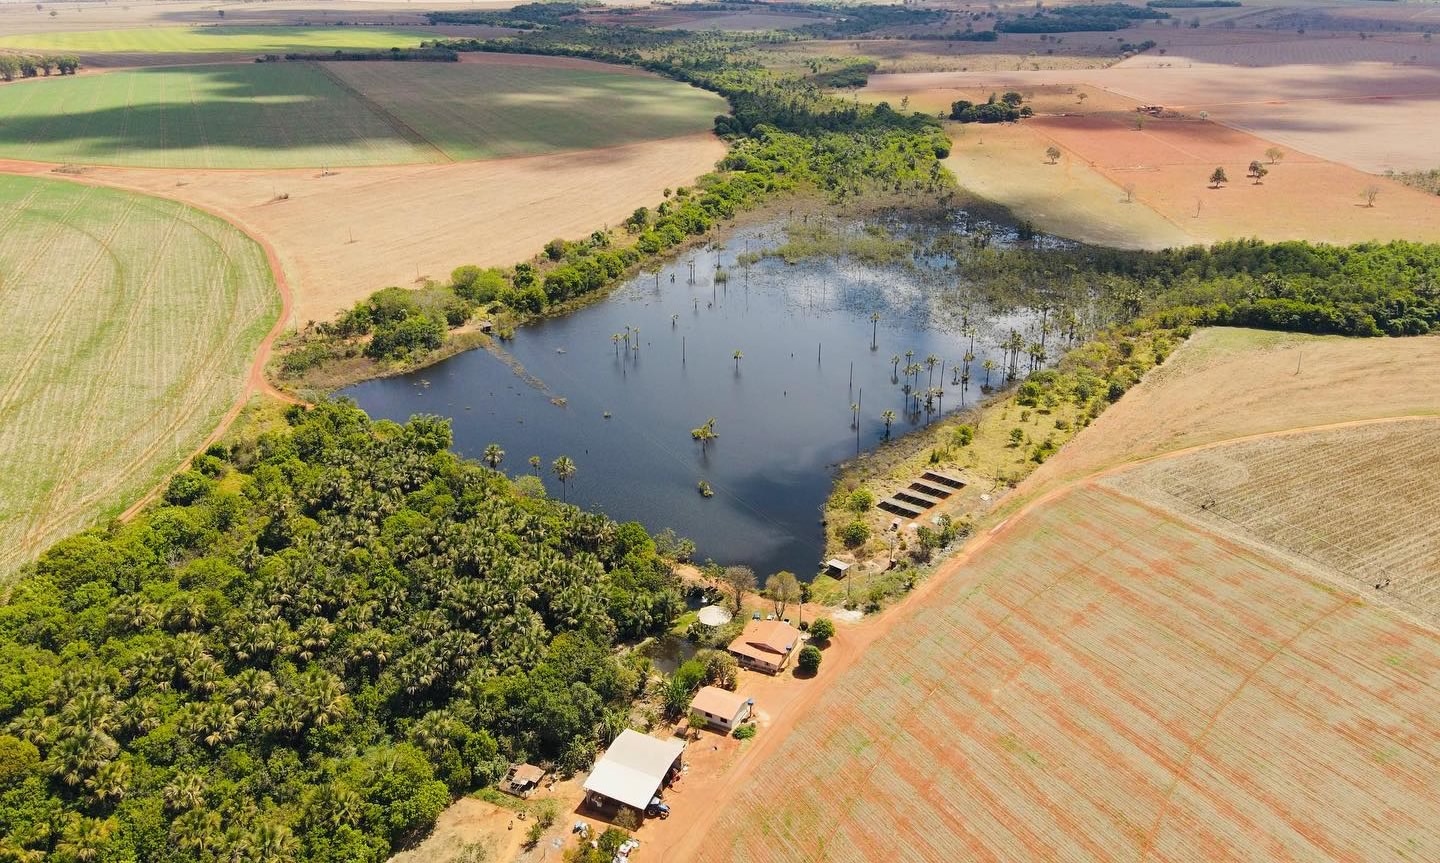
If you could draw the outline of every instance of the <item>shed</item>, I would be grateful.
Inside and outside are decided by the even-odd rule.
[[[827,573],[832,573],[838,576],[843,576],[853,564],[834,558],[826,562]]]
[[[533,793],[545,778],[546,773],[543,768],[531,764],[523,763],[512,767],[508,775],[500,784],[500,790],[517,796],[526,797]]]
[[[681,740],[661,740],[627,728],[610,746],[584,782],[583,788],[589,795],[629,806],[643,812],[676,770],[685,745]]]

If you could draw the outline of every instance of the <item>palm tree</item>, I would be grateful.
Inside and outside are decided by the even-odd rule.
[[[541,457],[537,455],[533,455],[527,460],[530,466],[536,476],[539,476],[542,463]]]
[[[576,464],[570,457],[563,455],[553,461],[551,468],[556,477],[562,484],[563,501],[568,502],[568,483],[577,472]]]
[[[56,856],[60,859],[67,859],[86,863],[100,858],[111,835],[115,830],[118,824],[112,819],[99,820],[75,815],[65,826],[62,840],[56,848]]]
[[[497,471],[505,456],[506,452],[495,443],[490,443],[485,448],[483,452],[482,458],[489,466],[493,470]]]
[[[886,434],[887,438],[889,437],[892,424],[896,418],[895,413],[891,410],[888,409],[882,412],[881,417],[885,424]]]
[[[850,407],[852,411],[852,428],[858,428],[858,419],[859,405],[856,403],[852,403]]]
[[[714,429],[716,421],[716,417],[709,417],[706,422],[699,427],[691,430],[692,439],[701,442],[703,454],[709,442],[718,437]]]
[[[619,333],[611,335],[612,343],[614,345],[616,357],[618,357],[619,351],[619,346],[622,336]]]
[[[940,361],[936,355],[930,353],[923,362],[929,371],[929,376],[927,380],[927,386],[933,386],[933,376],[935,367]]]
[[[878,329],[878,323],[880,316],[878,312],[872,312],[870,319],[872,323],[872,342],[871,349],[874,350],[877,348]]]
[[[739,362],[743,357],[742,353],[738,348],[732,354],[735,364],[735,370],[738,374],[738,366]]]
[[[898,367],[901,357],[898,355],[893,355],[890,359],[892,363],[892,382],[898,379]]]

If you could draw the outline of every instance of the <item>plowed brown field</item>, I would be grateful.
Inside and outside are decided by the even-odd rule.
[[[1027,861],[1424,860],[1440,853],[1440,717],[1440,636],[1290,571],[1274,560],[1110,489],[1087,484],[1011,523],[945,582],[916,599],[852,669],[839,678],[725,805],[693,856],[700,861]]]

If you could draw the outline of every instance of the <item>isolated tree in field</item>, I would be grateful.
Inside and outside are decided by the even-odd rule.
[[[1259,160],[1253,160],[1248,167],[1247,175],[1253,179],[1253,183],[1257,185],[1261,183],[1261,179],[1268,174],[1268,170]]]
[[[1061,151],[1056,147],[1052,145],[1046,149],[1045,154],[1049,164],[1056,164],[1062,155]]]
[[[1076,94],[1077,104],[1083,104],[1088,97],[1088,93],[1082,91]]]
[[[797,578],[792,572],[782,570],[770,576],[766,581],[765,590],[767,595],[773,603],[777,618],[783,619],[788,605],[801,600],[801,588]]]
[[[755,573],[747,566],[729,566],[723,572],[723,580],[730,589],[734,598],[734,609],[737,614],[741,611],[745,594],[755,589],[757,583]]]
[[[1141,113],[1136,113],[1134,120],[1134,126],[1137,131],[1143,131],[1146,123],[1146,115]]]
[[[1272,146],[1265,150],[1264,155],[1272,165],[1276,163],[1284,157],[1285,153],[1280,147]]]
[[[1217,167],[1208,178],[1212,188],[1218,189],[1224,183],[1229,181],[1223,167]]]
[[[1133,183],[1127,183],[1123,186],[1124,198],[1124,203],[1132,203],[1136,189],[1136,185]]]
[[[505,452],[497,443],[490,443],[485,448],[483,452],[482,458],[491,469],[497,471],[505,456]]]
[[[570,457],[562,455],[552,463],[552,471],[562,485],[562,499],[568,502],[568,482],[577,474],[577,466]]]
[[[711,417],[701,426],[691,430],[692,439],[702,443],[702,453],[711,441],[718,437],[718,433],[715,432],[714,428],[716,421],[716,417]]]
[[[890,434],[892,424],[896,418],[896,414],[891,410],[887,409],[881,413],[881,418],[885,425],[886,434],[887,438]]]
[[[1365,206],[1368,208],[1373,208],[1377,197],[1381,190],[1379,186],[1373,184],[1365,187],[1362,191],[1362,195],[1365,200]]]

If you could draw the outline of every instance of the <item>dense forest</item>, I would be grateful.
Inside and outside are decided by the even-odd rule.
[[[1229,325],[1350,336],[1419,335],[1440,330],[1440,245],[1400,241],[1339,246],[1298,241],[1267,243],[1257,240],[1237,240],[1214,245],[1145,252],[1082,247],[1071,250],[1014,248],[992,249],[964,258],[965,273],[981,282],[1012,285],[1035,294],[1073,294],[1098,297],[1111,309],[1110,319],[1133,326]]]
[[[372,421],[348,402],[290,411],[287,426],[233,447],[215,447],[169,484],[162,503],[132,522],[89,531],[55,545],[15,584],[0,623],[0,860],[110,861],[376,861],[432,821],[453,796],[494,781],[510,759],[545,759],[572,769],[588,767],[598,744],[623,727],[645,674],[613,653],[615,644],[666,627],[683,606],[668,567],[643,529],[549,501],[498,473],[455,456],[447,423],[423,416],[403,425]]]

